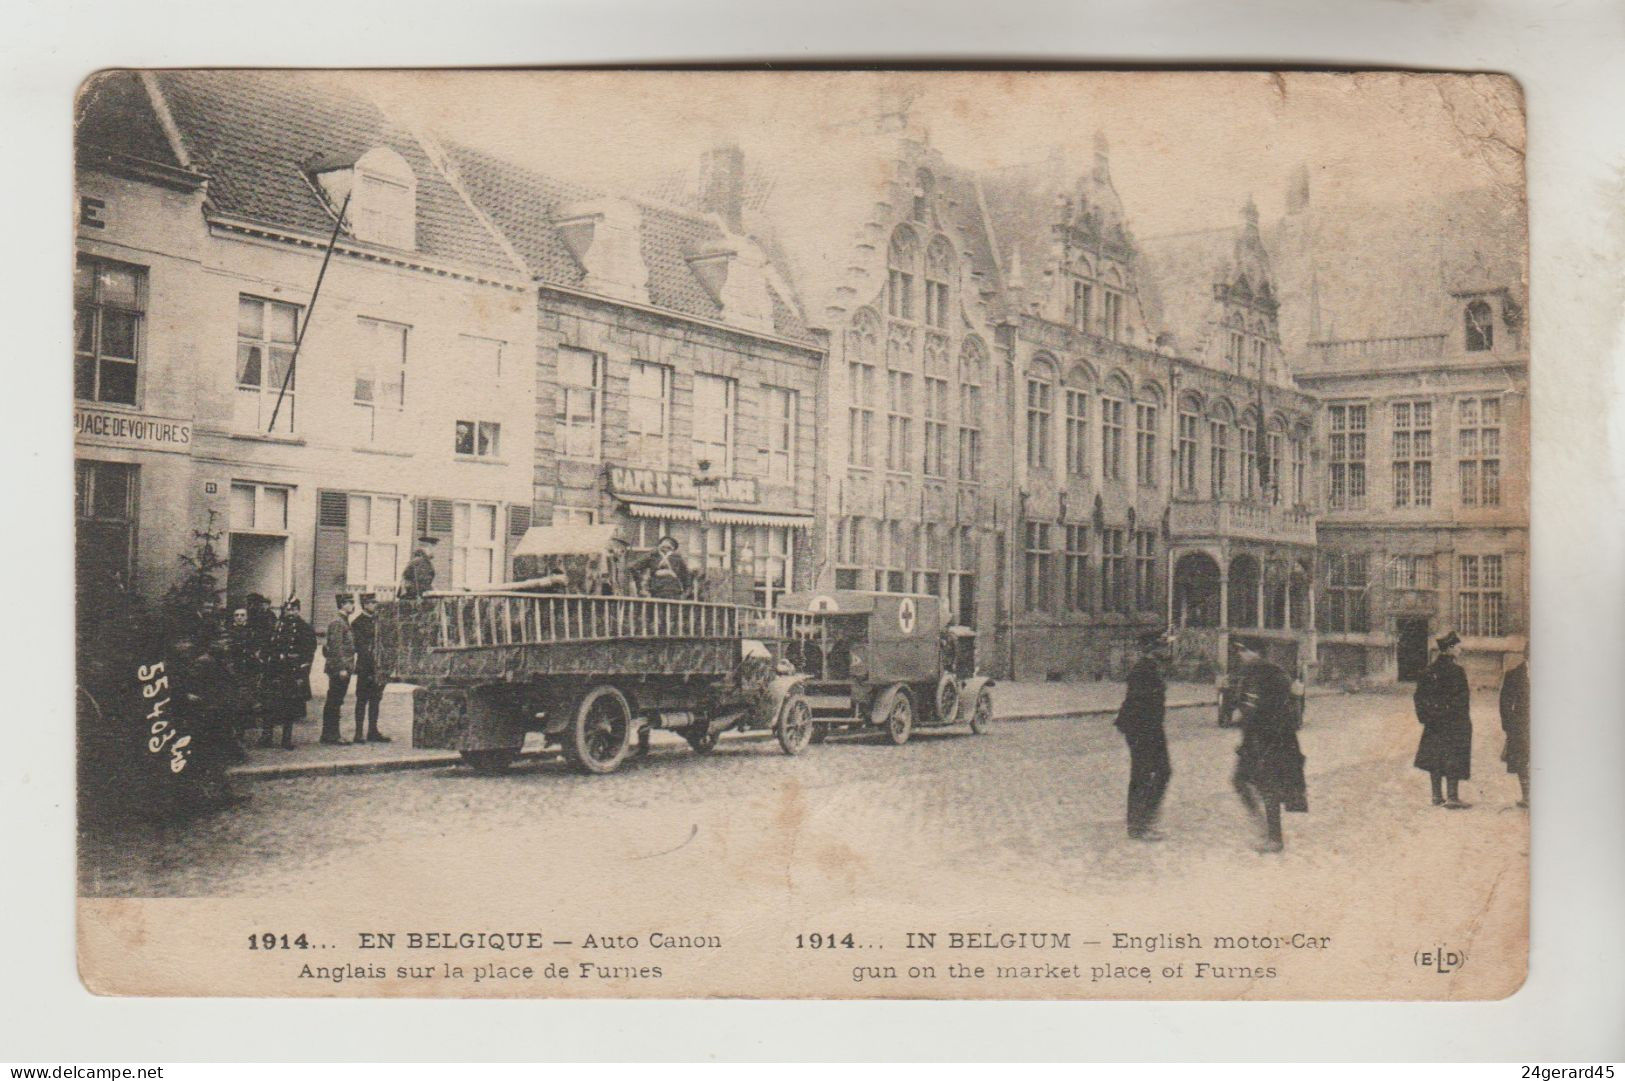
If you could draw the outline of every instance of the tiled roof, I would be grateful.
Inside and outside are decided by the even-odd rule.
[[[167,71],[155,76],[194,167],[210,176],[209,199],[214,211],[265,225],[320,235],[330,232],[334,218],[313,185],[309,171],[317,162],[352,161],[374,147],[388,147],[403,156],[417,180],[416,250],[426,255],[454,265],[517,273],[503,247],[429,159],[418,139],[388,119],[375,105],[310,73],[277,71]]]
[[[465,190],[542,281],[568,287],[580,287],[584,280],[583,270],[552,223],[569,204],[603,197],[604,193],[551,177],[467,146],[448,143],[447,151]],[[641,255],[649,274],[649,299],[651,306],[714,321],[725,321],[722,308],[693,271],[688,259],[704,248],[725,241],[724,233],[712,217],[650,202],[639,202]],[[770,286],[776,334],[796,340],[809,340],[808,332],[790,300]]]
[[[151,101],[136,72],[117,70],[97,73],[85,81],[76,100],[75,147],[80,155],[90,148],[113,150],[140,160],[174,168],[181,167],[156,115]]]

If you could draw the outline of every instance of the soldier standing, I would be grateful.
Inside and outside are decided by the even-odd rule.
[[[316,647],[315,631],[301,617],[299,599],[289,598],[273,630],[265,661],[265,702],[261,746],[271,746],[274,725],[282,724],[282,749],[293,749],[292,725],[304,717],[305,703],[310,699],[309,674]]]
[[[1418,721],[1424,726],[1413,765],[1430,774],[1433,805],[1462,810],[1470,806],[1459,798],[1458,782],[1470,778],[1472,728],[1470,713],[1470,694],[1466,675],[1456,660],[1460,639],[1453,631],[1437,639],[1438,656],[1419,678],[1413,700]]]
[[[349,621],[354,612],[354,600],[349,594],[337,594],[338,613],[327,627],[324,649],[325,669],[328,679],[320,742],[333,745],[348,745],[350,741],[344,740],[339,731],[342,708],[356,664],[356,648]]]
[[[1507,771],[1518,776],[1521,796],[1516,805],[1523,808],[1529,807],[1529,695],[1528,650],[1526,645],[1521,662],[1504,676],[1499,697],[1501,723],[1505,736],[1504,759]]]
[[[665,535],[658,542],[655,550],[638,563],[633,571],[644,584],[644,590],[648,596],[663,599],[680,599],[688,594],[693,582],[693,575],[679,552],[679,545],[675,538]]]
[[[1168,635],[1161,631],[1143,634],[1137,641],[1139,657],[1128,674],[1126,695],[1114,724],[1123,734],[1130,753],[1130,777],[1127,799],[1127,834],[1132,839],[1158,842],[1165,836],[1154,828],[1171,774],[1164,727],[1166,684],[1161,667],[1167,656]]]
[[[355,704],[355,742],[390,742],[390,738],[379,732],[378,722],[383,686],[377,666],[376,643],[376,594],[364,593],[360,597],[360,609],[354,616],[350,624],[355,652],[356,697]]]
[[[417,599],[433,588],[436,575],[436,570],[430,553],[437,542],[435,537],[425,535],[420,537],[412,557],[404,571],[397,597],[402,600],[410,600]]]
[[[1304,760],[1297,739],[1297,720],[1293,706],[1291,681],[1283,670],[1264,659],[1260,645],[1247,639],[1234,639],[1232,644],[1241,665],[1237,687],[1243,737],[1238,749],[1233,785],[1246,809],[1263,827],[1263,836],[1256,848],[1264,854],[1284,851],[1281,816],[1283,810],[1307,812]]]

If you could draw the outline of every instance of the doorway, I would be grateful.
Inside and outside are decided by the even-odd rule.
[[[1425,618],[1410,617],[1396,619],[1397,643],[1397,679],[1402,682],[1412,682],[1418,679],[1427,666],[1429,657],[1429,640],[1430,636],[1429,621]]]
[[[287,548],[288,539],[283,536],[233,532],[229,538],[229,560],[227,570],[227,603],[240,603],[249,593],[260,593],[277,606],[289,595]]]

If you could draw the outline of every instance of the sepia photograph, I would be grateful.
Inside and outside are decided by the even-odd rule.
[[[1531,730],[1529,245],[1523,92],[1506,75],[1396,72],[887,70],[320,70],[115,68],[88,76],[73,102],[73,419],[78,945],[81,979],[97,995],[820,999],[1487,1000],[1514,994],[1529,968]]]

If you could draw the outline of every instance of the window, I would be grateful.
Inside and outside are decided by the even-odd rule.
[[[1196,488],[1197,455],[1200,419],[1195,413],[1181,412],[1178,417],[1178,436],[1175,465],[1177,486],[1182,493],[1193,494]]]
[[[1368,559],[1366,553],[1346,553],[1330,551],[1324,554],[1325,581],[1320,608],[1320,630],[1331,633],[1365,633],[1369,628],[1367,609]]]
[[[1435,565],[1432,555],[1407,556],[1403,555],[1392,558],[1390,562],[1390,587],[1397,590],[1433,590],[1435,586]]]
[[[603,382],[603,359],[595,353],[562,347],[558,352],[557,373],[556,442],[557,453],[562,457],[595,460],[600,457],[601,394]]]
[[[1027,522],[1025,526],[1025,574],[1024,579],[1026,610],[1031,611],[1045,610],[1053,556],[1049,523]]]
[[[362,442],[369,443],[389,434],[391,419],[403,409],[406,365],[408,328],[404,325],[363,318],[359,322],[360,339],[356,361],[353,403],[358,436]]]
[[[961,351],[959,398],[959,443],[958,474],[960,481],[975,482],[980,480],[981,470],[982,383],[985,358],[978,341],[972,340],[966,342]]]
[[[1503,635],[1503,570],[1502,557],[1498,555],[1469,556],[1458,556],[1457,630],[1463,637],[1497,637]]]
[[[784,527],[756,527],[753,534],[750,563],[754,584],[754,603],[762,607],[773,608],[778,597],[789,590],[793,575],[793,549],[790,530]]]
[[[1266,371],[1267,342],[1261,338],[1254,338],[1252,342],[1253,366],[1257,378],[1261,380],[1265,377]]]
[[[694,378],[694,404],[693,437],[695,462],[710,461],[712,474],[726,477],[734,475],[735,414],[737,384],[734,379],[698,373]]]
[[[409,546],[406,534],[407,517],[403,512],[403,499],[397,496],[350,494],[348,498],[346,586],[361,589],[393,589],[404,569],[402,554]]]
[[[238,481],[231,486],[229,509],[230,530],[236,532],[282,533],[288,530],[288,511],[291,492],[289,488]]]
[[[794,483],[796,462],[796,430],[798,406],[798,393],[792,390],[765,385],[763,392],[764,448],[767,460],[766,476],[769,481],[787,484]]]
[[[1475,300],[1467,305],[1464,312],[1465,346],[1467,352],[1489,351],[1493,349],[1494,335],[1494,318],[1491,306],[1483,300]]]
[[[1103,335],[1110,340],[1117,341],[1121,340],[1123,330],[1121,314],[1122,306],[1122,294],[1111,290],[1102,290],[1102,307]]]
[[[924,472],[926,476],[947,477],[948,385],[947,380],[927,377],[925,381]]]
[[[977,539],[973,527],[965,526],[959,528],[956,549],[956,570],[951,576],[951,611],[961,625],[975,626],[975,584],[978,561]]]
[[[1457,445],[1461,500],[1462,507],[1494,507],[1500,504],[1500,469],[1501,401],[1494,397],[1472,397],[1457,400]]]
[[[1102,611],[1126,612],[1129,600],[1126,587],[1126,561],[1124,543],[1124,531],[1120,529],[1105,529],[1100,532],[1101,540],[1100,581],[1099,597]]]
[[[1066,422],[1065,441],[1065,461],[1067,474],[1074,476],[1087,476],[1089,472],[1088,412],[1089,396],[1086,392],[1069,389],[1065,393]]]
[[[75,460],[76,585],[95,600],[103,589],[129,588],[135,533],[138,467],[128,464]]]
[[[1240,428],[1241,499],[1248,500],[1256,498],[1258,490],[1258,479],[1257,428],[1244,423]]]
[[[1033,469],[1048,469],[1050,465],[1051,419],[1053,411],[1053,385],[1040,371],[1037,376],[1028,378],[1027,387],[1026,434],[1027,438],[1027,467]]]
[[[1393,492],[1395,508],[1431,506],[1432,488],[1432,403],[1422,402],[1394,402],[1391,407],[1392,427]]]
[[[1136,403],[1136,480],[1139,487],[1157,488],[1158,466],[1156,452],[1156,431],[1158,408],[1154,405]]]
[[[653,469],[664,470],[669,466],[668,439],[670,403],[671,369],[666,366],[634,360],[630,367],[628,382],[627,462]]]
[[[142,345],[146,299],[146,269],[79,255],[75,270],[75,398],[91,401],[135,406],[137,399],[137,378]]]
[[[953,254],[946,240],[940,237],[932,241],[927,251],[925,293],[925,320],[928,325],[940,329],[946,329],[949,324],[949,284],[954,266]]]
[[[1102,455],[1102,475],[1105,480],[1122,480],[1122,453],[1124,429],[1124,401],[1112,398],[1101,398]]]
[[[491,421],[458,419],[455,423],[454,450],[455,455],[483,458],[496,458],[500,456],[500,423]]]
[[[1072,283],[1070,319],[1073,328],[1089,332],[1092,313],[1092,288],[1089,283],[1075,278]]]
[[[1222,421],[1210,420],[1209,425],[1210,449],[1210,491],[1212,499],[1219,500],[1227,498],[1229,426]]]
[[[1305,505],[1306,501],[1305,483],[1306,477],[1306,444],[1304,438],[1298,437],[1291,440],[1291,447],[1293,476],[1292,481],[1294,504],[1301,506]]]
[[[1090,604],[1089,533],[1087,527],[1082,525],[1065,525],[1064,581],[1064,603],[1067,610],[1074,612],[1086,612],[1090,610]]]
[[[917,172],[915,186],[912,196],[911,209],[911,220],[924,224],[929,221],[930,206],[934,190],[933,176],[927,171],[921,170]]]
[[[1156,576],[1155,571],[1155,531],[1139,530],[1135,532],[1134,575],[1136,608],[1141,611],[1151,611],[1156,608],[1155,597]]]
[[[874,427],[874,413],[876,386],[875,360],[879,339],[878,318],[866,308],[855,316],[847,338],[849,464],[865,468],[873,465]]]
[[[881,568],[876,572],[876,590],[899,593],[908,591],[909,571],[915,563],[915,527],[910,523],[895,520],[884,523],[882,534]]]
[[[596,512],[590,508],[555,506],[552,512],[552,525],[559,526],[591,525],[597,522]],[[650,519],[640,519],[638,525],[652,527],[654,535],[646,547],[652,549],[660,536],[670,534],[670,529],[666,522]]]
[[[1279,505],[1282,495],[1282,435],[1276,432],[1267,432],[1265,448],[1266,456],[1264,460],[1265,468],[1261,481],[1267,494],[1268,502]]]
[[[900,229],[893,233],[889,254],[887,292],[887,313],[894,318],[911,321],[914,317],[914,294],[915,272],[918,256],[918,245],[912,233],[905,229]]]
[[[464,381],[478,384],[482,382],[494,390],[503,377],[503,356],[506,343],[502,341],[465,334],[458,337],[464,360]]]
[[[1362,509],[1365,503],[1366,485],[1365,467],[1367,406],[1361,404],[1331,405],[1328,410],[1329,440],[1328,444],[1329,504],[1334,509]]]
[[[837,527],[836,540],[836,589],[861,589],[861,576],[868,563],[868,551],[866,543],[868,527],[864,520],[858,517],[848,517],[840,520]]]
[[[375,150],[364,156],[356,165],[356,190],[347,214],[353,233],[358,239],[402,249],[415,248],[415,180],[405,162],[390,150]]]
[[[497,528],[497,505],[489,503],[469,502],[453,502],[452,557],[452,584],[454,588],[474,588],[490,585],[500,580],[499,534]]]
[[[886,464],[888,469],[895,471],[911,471],[911,444],[912,374],[888,369],[887,375],[888,387],[887,449]]]
[[[290,373],[298,332],[299,307],[248,296],[240,296],[237,341],[236,393],[234,400],[234,427],[241,432],[269,433],[275,413],[275,432],[290,435],[295,429],[295,374]]]

